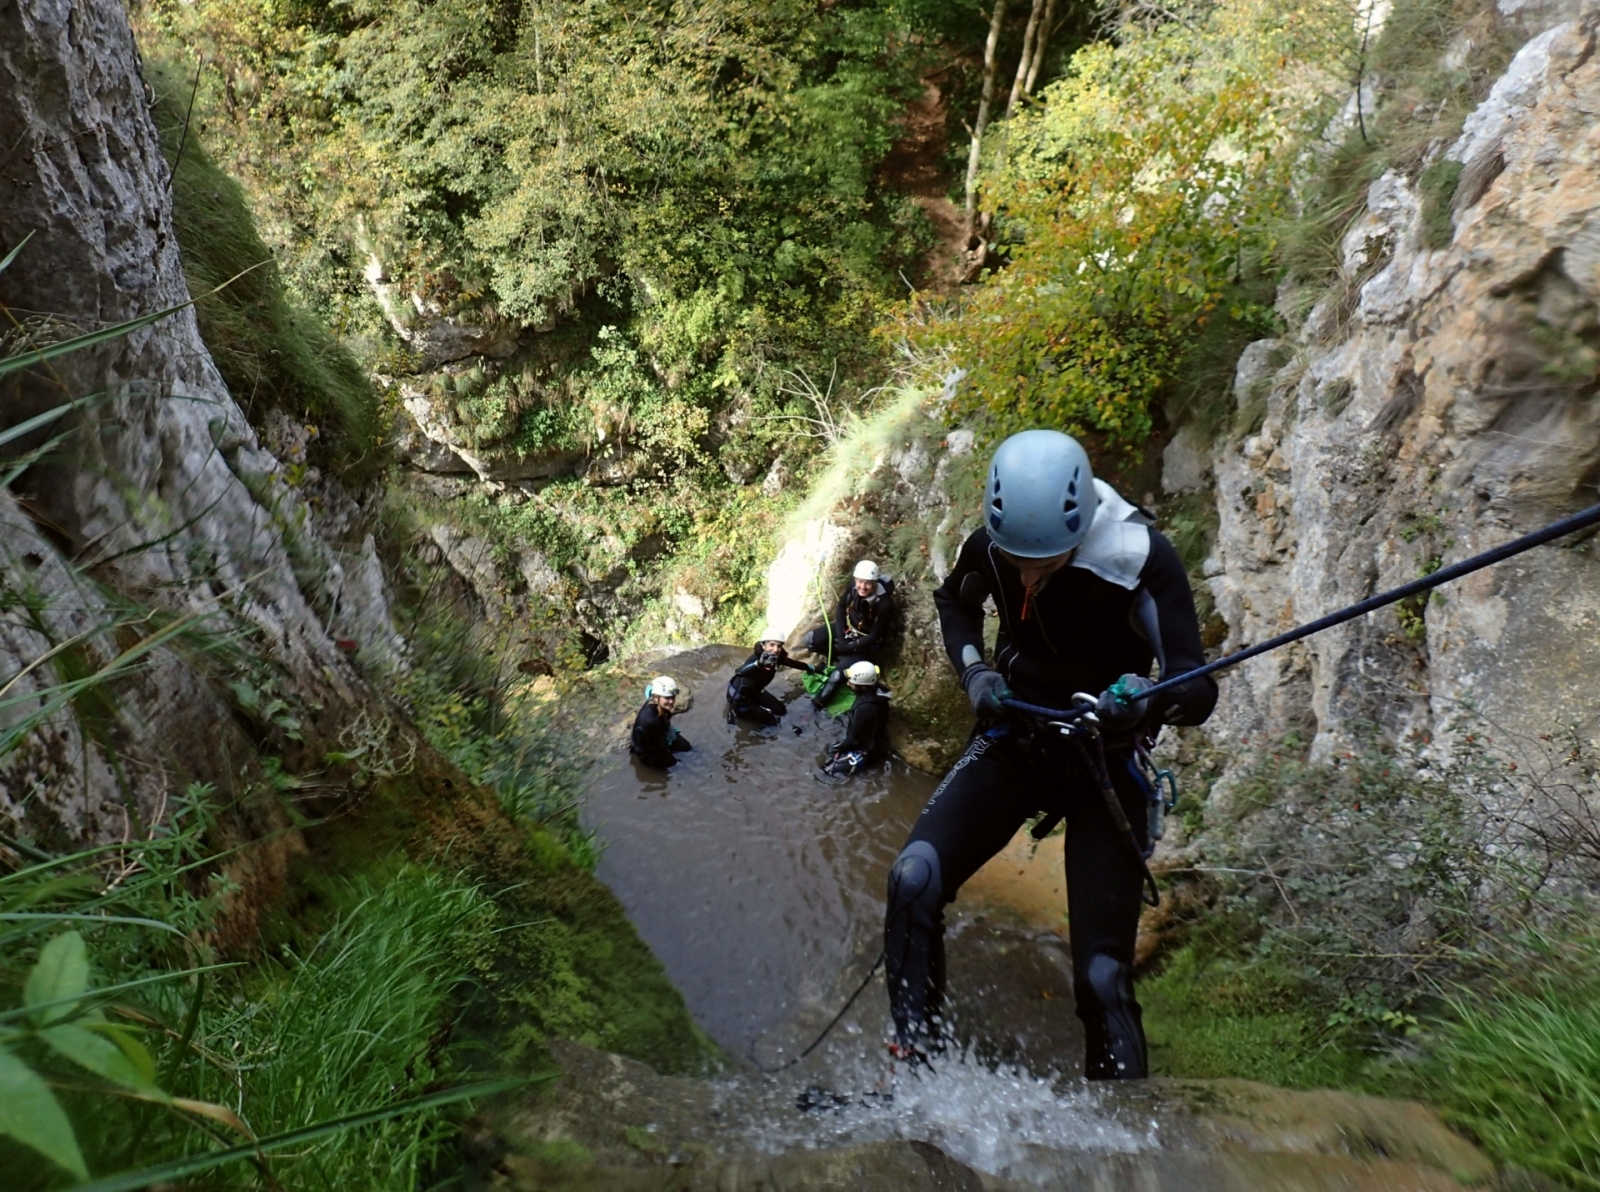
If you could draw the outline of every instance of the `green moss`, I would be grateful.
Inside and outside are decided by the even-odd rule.
[[[1195,1078],[1246,1078],[1291,1088],[1348,1085],[1359,1072],[1366,1058],[1329,1034],[1309,1006],[1302,981],[1289,971],[1270,962],[1224,959],[1190,944],[1170,957],[1155,977],[1140,982],[1139,997],[1144,1009],[1154,1074]]]
[[[276,260],[260,239],[241,188],[215,164],[201,143],[201,130],[185,122],[190,87],[158,65],[148,71],[157,98],[153,110],[169,165],[177,163],[173,183],[173,219],[189,289],[196,298],[196,312],[203,339],[236,401],[256,426],[267,411],[277,409],[316,427],[320,436],[309,447],[312,458],[357,481],[374,476],[381,466],[381,402],[358,363],[317,318],[306,313],[285,289]]]
[[[568,1038],[638,1059],[663,1072],[698,1072],[716,1063],[717,1049],[691,1020],[682,1000],[610,891],[570,851],[560,834],[540,825],[512,822],[489,792],[473,785],[431,753],[411,775],[383,783],[358,807],[306,833],[311,850],[295,872],[295,895],[281,914],[295,924],[318,923],[337,907],[339,881],[328,873],[384,875],[409,860],[451,869],[481,887],[494,906],[498,924],[478,963],[475,993],[464,1008],[463,1031],[479,1066],[527,1071],[542,1064],[545,1039]]]
[[[1451,209],[1464,165],[1460,161],[1440,160],[1424,169],[1419,181],[1422,203],[1422,234],[1425,245],[1432,250],[1446,248],[1453,240],[1454,228]]]

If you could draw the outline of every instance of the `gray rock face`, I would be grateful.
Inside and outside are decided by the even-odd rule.
[[[1236,395],[1242,408],[1266,395],[1258,432],[1218,448],[1213,458],[1221,523],[1216,552],[1206,571],[1233,650],[1492,546],[1595,502],[1600,462],[1600,236],[1600,13],[1592,12],[1530,40],[1445,156],[1464,164],[1453,205],[1454,239],[1439,251],[1423,243],[1421,201],[1413,181],[1391,171],[1371,185],[1367,210],[1342,244],[1344,283],[1316,306],[1263,386],[1260,347],[1241,360]],[[1224,698],[1210,729],[1228,746],[1259,734],[1301,730],[1324,755],[1375,723],[1391,734],[1440,733],[1467,711],[1485,716],[1511,739],[1577,723],[1590,738],[1600,729],[1600,704],[1593,681],[1600,659],[1600,567],[1587,544],[1547,547],[1456,583],[1428,603],[1385,610],[1247,664],[1223,679]]]
[[[42,701],[0,709],[9,723],[49,705],[48,690],[63,679],[63,654],[19,679],[13,676],[53,641],[114,619],[125,604],[193,618],[217,634],[250,635],[305,702],[356,702],[364,689],[344,653],[391,665],[400,659],[372,541],[351,501],[321,476],[293,482],[235,405],[201,341],[180,267],[167,196],[168,169],[159,148],[125,11],[111,0],[41,0],[0,7],[0,87],[10,100],[7,165],[0,173],[0,246],[6,251],[33,236],[0,279],[0,300],[24,322],[26,338],[44,344],[169,308],[182,308],[134,333],[57,359],[3,383],[3,426],[86,395],[100,395],[63,423],[73,431],[62,450],[18,479],[0,517],[0,586],[40,605],[36,625],[6,634],[0,649],[0,672]],[[101,838],[125,824],[116,802],[151,820],[177,782],[228,775],[229,714],[204,677],[165,651],[149,657],[137,681],[151,689],[123,698],[140,716],[118,716],[116,733],[84,735],[68,706],[59,707],[36,737],[0,765],[0,823],[48,801],[62,835]],[[85,642],[91,666],[127,645],[102,636]],[[55,760],[47,773],[34,763],[46,754]],[[149,619],[127,632],[150,633]]]

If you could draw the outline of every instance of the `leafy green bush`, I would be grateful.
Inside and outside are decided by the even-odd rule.
[[[431,310],[476,324],[540,327],[540,340],[563,325],[580,327],[590,342],[536,380],[544,408],[585,402],[584,388],[609,366],[586,351],[601,328],[614,325],[636,347],[661,406],[703,407],[772,388],[771,366],[861,364],[878,358],[870,332],[901,283],[896,273],[927,246],[920,209],[881,186],[877,170],[898,130],[894,116],[916,91],[924,53],[907,36],[909,15],[888,1],[843,5],[725,0],[689,7],[667,3],[524,5],[498,0],[267,6],[236,0],[202,6],[156,0],[141,12],[144,39],[161,53],[205,56],[199,105],[205,137],[250,186],[262,223],[299,291],[314,295],[339,328],[375,343],[382,320],[361,276],[374,253],[397,291],[392,317],[415,320],[412,292]],[[528,426],[521,447],[550,439],[554,426]],[[672,434],[666,452],[682,454],[684,436]]]
[[[997,136],[1005,158],[985,180],[984,194],[1010,261],[952,315],[907,329],[914,339],[946,345],[971,373],[960,400],[967,409],[986,411],[1001,432],[1039,423],[1103,432],[1119,443],[1136,444],[1149,432],[1154,401],[1180,377],[1183,363],[1207,325],[1224,315],[1241,324],[1245,338],[1272,327],[1271,309],[1237,288],[1271,256],[1273,223],[1288,202],[1295,161],[1308,131],[1327,114],[1327,101],[1339,82],[1322,66],[1348,31],[1349,9],[1333,0],[1316,0],[1290,7],[1257,0],[1231,0],[1185,10],[1183,17],[1150,27],[1130,25],[1116,44],[1097,42],[1077,51],[1066,77],[1043,91],[1043,106],[1020,113]]]

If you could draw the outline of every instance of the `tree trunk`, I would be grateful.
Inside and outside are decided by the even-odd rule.
[[[1039,27],[1023,91],[1024,95],[1032,95],[1036,84],[1051,34],[1054,30],[1057,0],[1047,0],[1045,11]]]
[[[1006,114],[1010,118],[1025,90],[1028,77],[1037,72],[1032,67],[1036,46],[1041,40],[1041,16],[1045,11],[1048,0],[1033,0],[1030,15],[1025,31],[1021,53],[1007,105]]]
[[[982,139],[988,121],[994,98],[997,70],[997,48],[1008,0],[996,0],[985,48],[983,85],[979,109],[973,129],[965,189],[965,213],[969,237],[974,229],[976,218],[976,191]]]

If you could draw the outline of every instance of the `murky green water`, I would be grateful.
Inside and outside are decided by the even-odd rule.
[[[743,1055],[753,1041],[832,989],[840,972],[864,953],[868,965],[876,953],[886,873],[935,780],[895,761],[840,786],[826,785],[813,774],[830,744],[843,734],[837,723],[813,711],[795,672],[782,671],[770,690],[792,702],[789,716],[777,729],[725,724],[723,693],[728,676],[748,652],[715,646],[676,657],[665,666],[693,696],[692,707],[673,721],[696,747],[668,774],[622,759],[593,784],[583,816],[606,843],[598,874],[616,893],[684,996],[697,1021],[730,1052]]]

